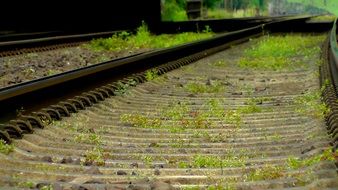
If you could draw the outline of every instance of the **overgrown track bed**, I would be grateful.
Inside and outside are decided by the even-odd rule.
[[[252,59],[246,59],[250,54],[250,47],[263,47],[260,43],[269,43],[269,38],[265,37],[236,46],[160,76],[153,70],[146,72],[148,82],[133,86],[134,81],[123,85],[115,91],[117,95],[100,102],[61,121],[54,122],[41,130],[37,129],[33,134],[27,134],[20,140],[14,140],[13,145],[1,145],[2,150],[13,153],[0,154],[0,183],[4,186],[27,188],[62,189],[170,189],[174,187],[188,189],[338,189],[338,177],[333,154],[330,147],[331,140],[326,130],[326,125],[323,118],[328,110],[324,104],[320,103],[320,88],[318,74],[319,42],[315,48],[307,38],[320,42],[323,38],[301,37],[307,45],[308,52],[290,56],[286,53],[280,55],[291,59],[282,60],[264,55],[260,55],[261,62],[269,61],[279,67],[264,66],[260,68],[255,65],[255,50],[251,51]],[[281,43],[288,38],[276,38]],[[289,61],[295,62],[296,67],[292,68]]]

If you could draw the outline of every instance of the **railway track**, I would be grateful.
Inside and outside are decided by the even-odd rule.
[[[192,52],[190,56],[178,60],[172,59],[167,64],[149,68],[141,73],[90,92],[42,110],[32,115],[13,120],[1,137],[8,142],[13,140],[12,145],[1,144],[2,150],[13,150],[8,155],[0,153],[0,183],[5,187],[49,189],[171,189],[175,188],[196,189],[338,189],[338,180],[335,156],[331,151],[332,147],[337,147],[335,120],[335,83],[331,76],[332,68],[327,57],[330,51],[327,40],[323,47],[322,57],[317,54],[311,54],[308,58],[299,56],[292,61],[308,61],[304,67],[276,71],[255,69],[238,66],[245,56],[245,51],[258,45],[268,37],[264,36],[245,43],[250,38],[261,36],[260,32],[246,32],[247,37],[227,37],[232,42],[201,52]],[[323,88],[324,100],[332,111],[324,120],[322,112],[316,112],[321,105],[318,93]],[[318,63],[322,60],[320,76],[318,80]],[[31,133],[29,126],[33,126],[35,132]],[[76,112],[67,117],[68,112]],[[315,104],[314,109],[307,109]],[[63,119],[57,121],[60,115]]]

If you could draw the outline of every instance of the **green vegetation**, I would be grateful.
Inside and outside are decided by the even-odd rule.
[[[326,160],[331,161],[335,161],[335,156],[337,156],[338,155],[338,151],[334,152],[330,149],[326,149],[322,154],[312,156],[308,158],[302,159],[301,159],[294,157],[289,157],[287,161],[287,164],[288,168],[295,169],[297,169],[314,165],[322,161]]]
[[[87,150],[84,155],[84,158],[85,159],[81,160],[81,164],[94,164],[99,166],[103,166],[105,163],[103,155],[104,151],[101,147],[100,147],[97,146],[90,150]]]
[[[297,112],[313,117],[323,119],[330,111],[329,107],[324,103],[320,101],[321,99],[321,92],[319,91],[310,91],[300,96],[295,99],[295,103],[298,105],[296,109]]]
[[[117,89],[114,90],[114,94],[120,96],[126,93],[127,93],[127,92],[131,86],[134,86],[138,83],[134,80],[130,79],[127,83],[125,83],[118,81],[117,84]]]
[[[208,29],[204,30],[200,33],[194,33],[190,32],[182,33],[174,35],[164,34],[156,36],[151,34],[146,24],[142,22],[142,24],[137,30],[137,34],[133,35],[127,32],[122,32],[115,34],[109,38],[101,38],[93,40],[85,46],[95,51],[101,51],[105,50],[112,51],[131,50],[138,49],[150,49],[165,48],[181,44],[187,43],[187,42],[199,40],[213,36],[213,33]]]
[[[167,0],[163,1],[161,13],[162,19],[164,21],[183,21],[188,20],[188,18],[185,9],[186,5],[186,1],[184,0]]]
[[[158,71],[155,69],[149,69],[151,70],[147,70],[145,73],[145,77],[147,81],[150,81],[156,79],[158,76]]]
[[[6,144],[6,142],[4,140],[0,139],[0,153],[8,155],[6,154],[8,154],[14,150],[14,145],[10,144]]]
[[[81,143],[91,144],[100,145],[102,144],[102,137],[94,133],[87,134],[81,133],[77,135],[76,135],[74,139],[74,142]]]
[[[151,166],[152,162],[153,164],[154,158],[152,156],[148,155],[143,155],[142,157],[141,155],[141,160],[144,160],[142,161],[146,164],[144,165]]]
[[[194,82],[190,82],[185,85],[184,88],[189,92],[197,94],[198,93],[218,93],[224,90],[224,85],[219,81],[213,81],[207,84],[198,83]]]
[[[123,114],[122,116],[121,114],[120,120],[124,123],[130,124],[135,127],[148,128],[160,128],[162,123],[163,122],[159,119],[154,119],[138,114]]]
[[[338,16],[338,1],[334,0],[310,0],[312,1],[306,0],[288,0],[288,2],[299,3],[301,3],[305,5],[309,5],[326,10],[335,15]]]
[[[277,166],[265,165],[267,166],[250,171],[249,173],[244,176],[247,181],[255,181],[266,180],[277,179],[282,177],[286,174],[284,174],[285,170],[283,166]]]
[[[245,155],[235,155],[232,151],[228,151],[227,153],[222,156],[215,156],[199,155],[195,155],[191,161],[190,162],[186,162],[182,161],[178,163],[178,166],[182,168],[192,167],[195,168],[213,168],[234,167],[240,167],[245,166],[246,160],[249,158]]]
[[[324,40],[324,36],[311,36],[291,35],[286,36],[266,36],[263,40],[259,41],[256,45],[249,49],[245,50],[244,57],[239,60],[239,66],[245,68],[250,68],[268,70],[277,70],[294,69],[306,66],[306,59],[314,55],[319,53],[320,49],[317,45]]]
[[[30,181],[26,181],[24,182],[20,182],[18,183],[18,187],[24,188],[28,188],[33,189],[35,187],[35,183]]]

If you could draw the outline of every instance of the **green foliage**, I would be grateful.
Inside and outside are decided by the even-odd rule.
[[[200,83],[192,82],[187,83],[184,87],[188,92],[195,93],[195,94],[200,93],[218,93],[224,90],[224,87],[221,82],[217,81],[215,81],[208,84],[204,84]]]
[[[31,189],[35,187],[35,183],[30,181],[27,181],[23,182],[19,182],[18,185],[19,187],[24,188],[30,188]]]
[[[186,2],[182,0],[177,0],[179,1],[173,0],[165,0],[163,4],[162,5],[161,16],[163,21],[183,21],[188,20],[188,18],[185,10],[185,6]]]
[[[126,93],[127,93],[127,92],[131,86],[134,86],[138,83],[134,80],[130,79],[127,83],[124,83],[120,81],[117,82],[117,89],[114,90],[114,94],[120,96]]]
[[[217,5],[216,4],[221,2],[223,0],[204,0],[203,3],[203,5],[207,7],[208,8],[213,8]]]
[[[202,33],[197,33],[187,32],[174,35],[163,34],[156,36],[151,34],[148,29],[147,25],[143,22],[141,26],[137,28],[137,32],[135,36],[127,32],[123,32],[115,34],[109,38],[105,38],[95,39],[90,42],[87,47],[95,51],[104,51],[102,50],[113,51],[130,50],[137,49],[153,49],[170,47],[176,45],[211,37],[213,34],[210,28],[211,27],[204,29]]]
[[[7,155],[8,154],[11,152],[13,152],[14,148],[14,145],[10,144],[6,144],[4,140],[0,139],[0,153]]]
[[[285,168],[281,166],[275,166],[267,165],[265,166],[251,171],[247,174],[244,176],[247,182],[248,181],[255,181],[268,180],[277,179],[283,177],[285,174]]]
[[[90,150],[87,150],[84,155],[84,160],[81,160],[81,163],[84,164],[89,163],[93,164],[93,163],[99,166],[103,166],[105,163],[103,155],[104,150],[100,147],[97,146]]]
[[[310,91],[300,96],[295,99],[295,103],[298,105],[296,109],[297,112],[310,116],[317,118],[323,119],[330,111],[329,107],[324,103],[320,101],[321,99],[321,92],[319,91]]]
[[[94,133],[89,134],[85,134],[81,133],[77,135],[76,135],[74,139],[74,142],[81,143],[91,144],[100,145],[102,144],[102,137]]]
[[[298,68],[302,66],[306,66],[304,59],[319,52],[320,50],[318,47],[319,42],[323,41],[323,36],[311,36],[291,35],[286,36],[266,36],[263,40],[259,41],[256,45],[249,49],[245,50],[245,57],[241,58],[239,62],[239,66],[245,68],[251,68],[267,70],[273,70],[294,69]],[[303,60],[299,60],[299,57],[304,57]]]
[[[288,168],[295,169],[297,169],[314,165],[322,161],[326,160],[331,161],[335,161],[335,156],[337,156],[338,155],[338,151],[334,152],[330,149],[326,149],[324,152],[318,155],[315,155],[311,157],[303,159],[301,159],[294,157],[289,157],[287,161],[287,164]]]
[[[185,115],[187,115],[189,113],[190,109],[186,103],[176,102],[174,102],[172,103],[162,111],[162,117],[163,117],[168,120],[172,120],[177,121],[183,119]]]
[[[326,10],[335,15],[338,16],[338,1],[334,0],[310,0],[312,1],[306,0],[287,0],[288,2],[299,3],[306,5],[309,5]]]
[[[236,155],[230,151],[223,156],[217,156],[199,155],[195,155],[192,160],[191,163],[187,162],[179,162],[179,167],[184,168],[190,167],[197,168],[214,168],[233,167],[241,167],[245,166],[246,161],[248,157],[244,155]]]
[[[162,123],[163,122],[159,119],[154,118],[154,119],[138,114],[123,114],[122,116],[121,114],[120,120],[124,123],[126,123],[131,125],[135,127],[148,128],[160,128]]]
[[[147,81],[150,81],[156,79],[158,76],[158,71],[155,69],[150,69],[152,70],[147,70],[145,73],[145,77]]]
[[[235,124],[236,127],[239,128],[242,122],[242,118],[240,112],[241,111],[235,110],[230,110],[225,112],[225,121],[230,124]]]
[[[262,108],[258,106],[257,105],[262,103],[264,99],[262,98],[252,98],[250,99],[245,102],[248,105],[243,107],[238,110],[241,113],[247,114],[254,113],[258,113],[262,112]]]

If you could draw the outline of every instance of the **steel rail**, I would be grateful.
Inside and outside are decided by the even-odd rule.
[[[109,96],[114,95],[114,91],[117,87],[116,81],[125,77],[131,76],[140,83],[145,80],[144,71],[148,69],[160,66],[169,62],[173,62],[173,64],[159,69],[159,72],[162,73],[188,63],[229,47],[233,42],[247,40],[251,37],[263,35],[266,31],[274,31],[283,30],[287,27],[291,26],[296,27],[305,22],[310,16],[300,16],[256,26],[254,27],[219,35],[208,39],[142,54],[119,59],[59,74],[0,89],[0,113],[3,124],[0,127],[1,132],[0,137],[9,142],[11,138],[18,138],[22,136],[24,130],[31,132],[32,126],[42,128],[44,125],[43,120],[59,119],[63,116],[68,116],[70,112],[83,108]],[[23,107],[25,111],[18,116],[16,112]],[[128,80],[122,80],[122,83],[128,83]],[[175,60],[184,59],[178,62]],[[214,47],[223,47],[218,49]]]

